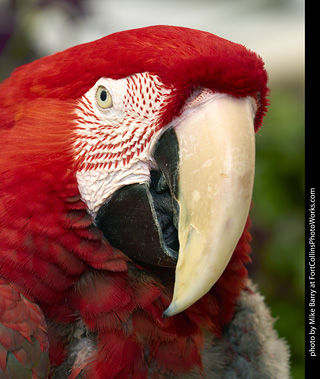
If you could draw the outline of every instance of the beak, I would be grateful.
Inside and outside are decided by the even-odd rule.
[[[205,93],[187,104],[181,116],[173,121],[172,126],[164,132],[155,144],[152,153],[157,169],[150,172],[150,183],[135,183],[120,188],[101,207],[96,218],[96,223],[111,244],[122,251],[134,261],[150,265],[175,268],[175,282],[172,302],[163,315],[167,317],[172,316],[186,309],[208,292],[222,274],[230,259],[244,228],[250,208],[254,178],[255,152],[254,126],[255,106],[252,98],[237,98],[224,94]]]
[[[244,228],[248,215],[251,202],[254,178],[255,154],[254,121],[254,106],[252,98],[237,98],[223,94],[213,94],[193,107],[187,109],[174,127],[177,136],[180,154],[178,171],[179,183],[176,196],[180,211],[179,215],[178,236],[180,246],[178,260],[176,267],[174,291],[172,302],[163,315],[168,318],[186,309],[208,292],[222,274],[230,259]]]

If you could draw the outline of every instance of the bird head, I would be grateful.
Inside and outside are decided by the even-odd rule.
[[[67,193],[74,184],[94,224],[99,227],[110,244],[124,253],[135,262],[175,270],[175,282],[172,302],[164,315],[171,316],[187,308],[209,291],[222,274],[243,232],[250,208],[254,175],[254,132],[260,127],[267,105],[267,77],[262,60],[254,53],[242,46],[208,33],[180,27],[154,26],[112,34],[97,41],[77,46],[31,63],[17,70],[2,86],[0,104],[3,133],[6,141],[3,156],[6,160],[6,172],[19,172],[20,184],[33,190],[19,190],[19,196],[29,203],[36,200],[27,197],[45,190],[51,192]],[[7,184],[11,175],[5,174]],[[15,204],[12,213],[18,212]],[[3,157],[1,167],[5,167]]]

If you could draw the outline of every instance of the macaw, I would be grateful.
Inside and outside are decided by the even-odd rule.
[[[245,264],[250,261],[249,213],[253,186],[255,159],[255,133],[260,127],[268,105],[267,75],[261,58],[245,47],[204,31],[172,26],[152,26],[112,34],[96,41],[77,46],[19,67],[1,84],[0,101],[1,138],[0,163],[0,378],[7,378],[248,378],[286,378],[288,374],[288,348],[273,329],[273,320],[263,298],[249,281]]]

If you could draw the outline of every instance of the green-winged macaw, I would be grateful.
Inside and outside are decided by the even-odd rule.
[[[273,329],[273,320],[261,297],[249,283],[245,266],[250,259],[249,211],[253,186],[255,159],[255,133],[261,125],[268,101],[267,75],[261,58],[245,47],[206,32],[171,26],[155,26],[112,34],[94,42],[73,47],[18,68],[1,84],[0,103],[0,378],[118,378],[286,378],[288,374],[288,350]]]

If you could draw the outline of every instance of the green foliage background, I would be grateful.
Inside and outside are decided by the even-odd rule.
[[[287,83],[271,89],[269,111],[263,126],[256,136],[257,150],[256,172],[253,202],[253,208],[251,213],[253,242],[252,264],[249,268],[251,277],[258,285],[272,311],[273,316],[277,318],[276,327],[280,336],[285,338],[290,345],[292,374],[294,379],[304,378],[304,326],[304,275],[305,271],[304,240],[304,166],[305,149],[304,138],[304,93],[303,86],[296,83]]]

